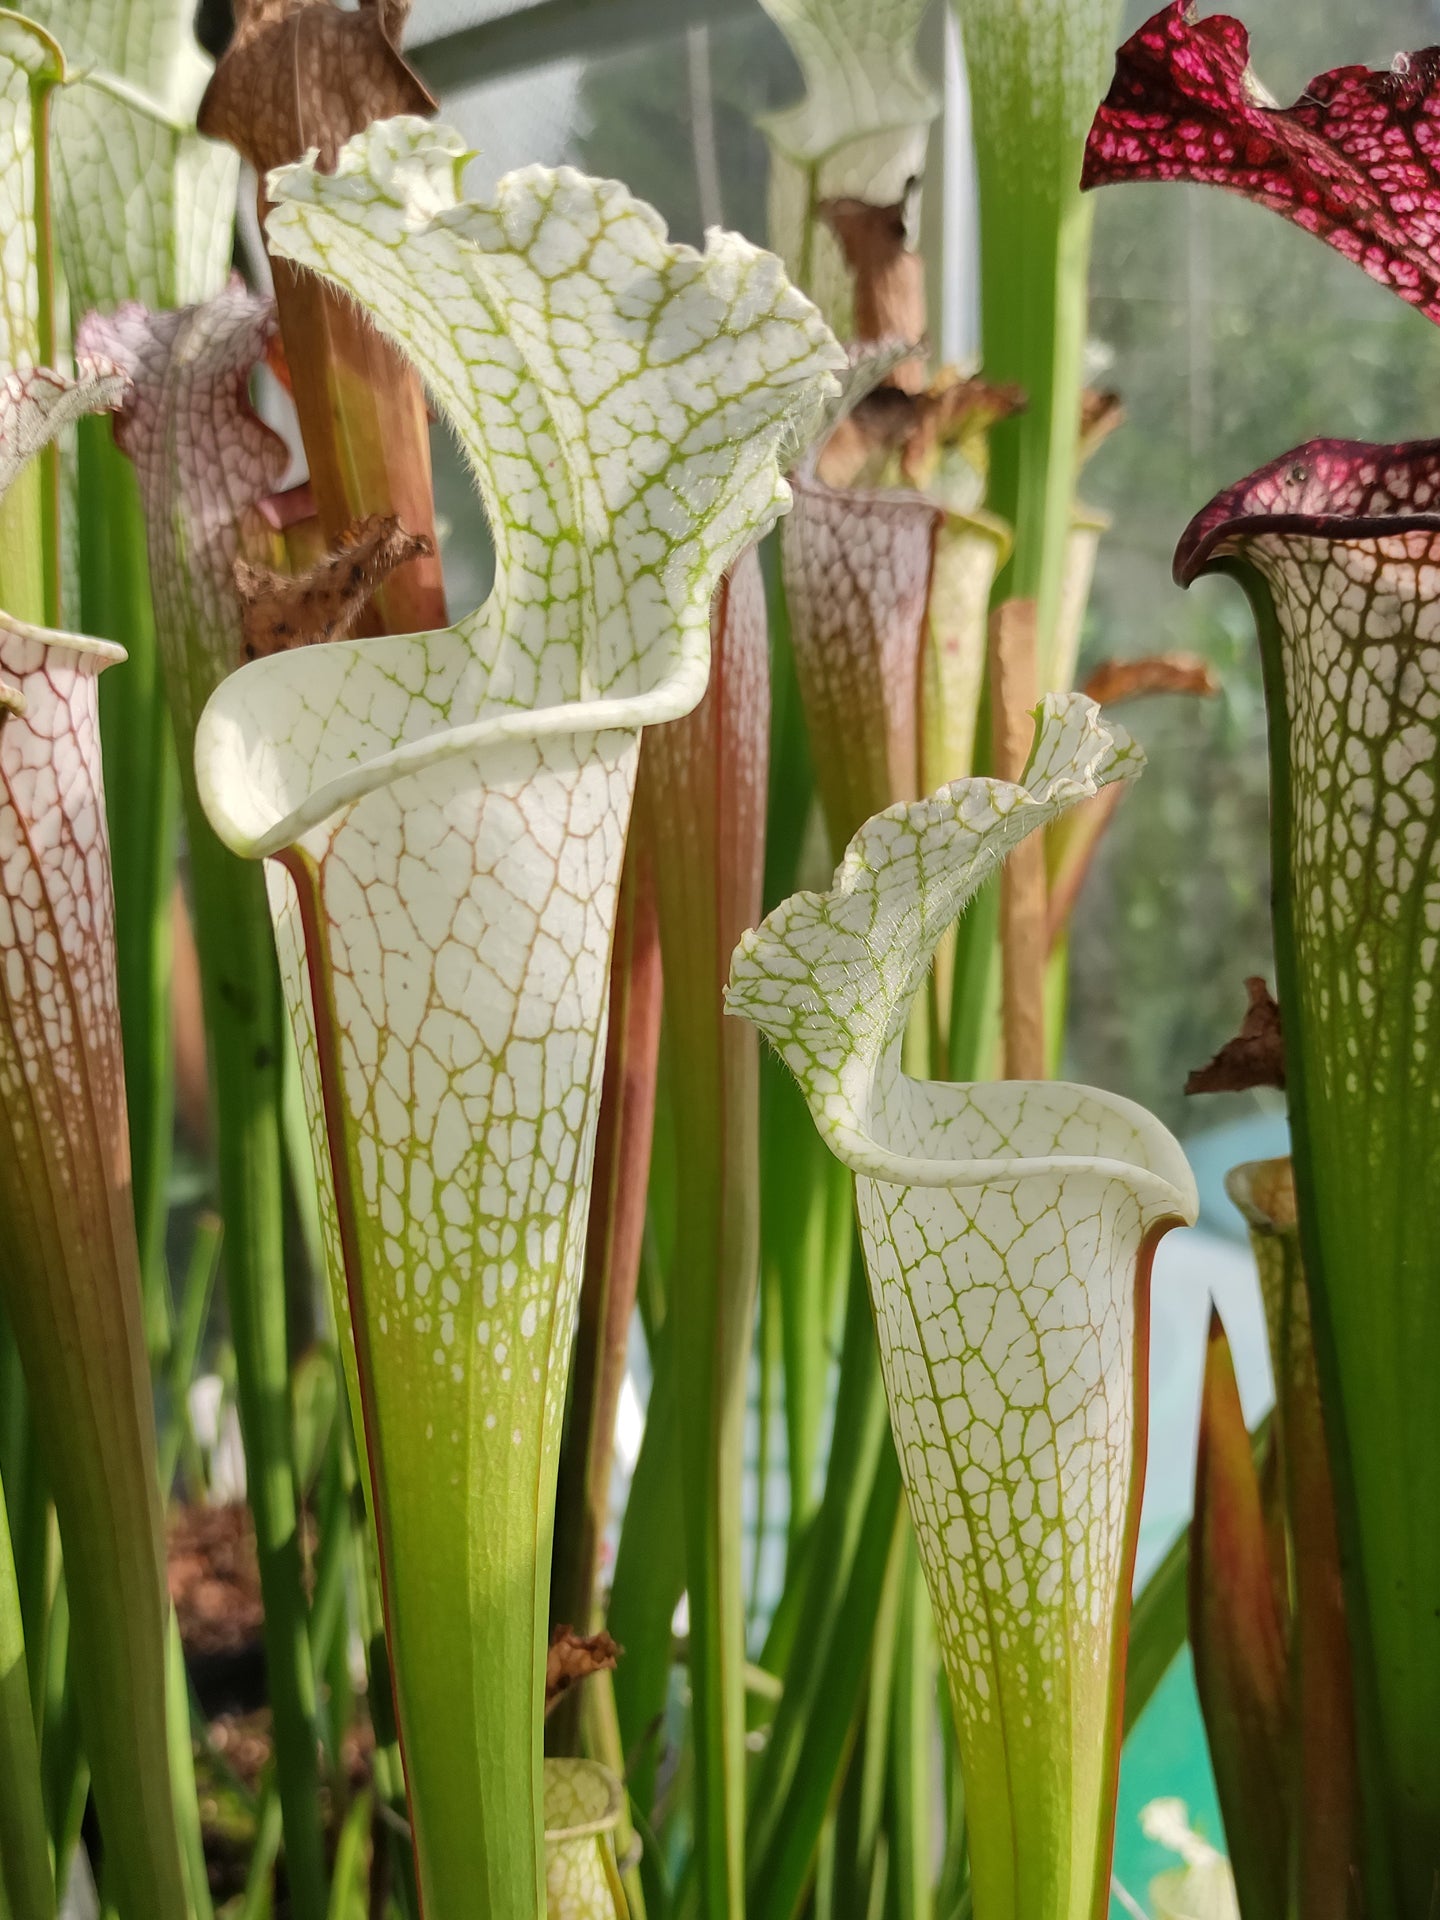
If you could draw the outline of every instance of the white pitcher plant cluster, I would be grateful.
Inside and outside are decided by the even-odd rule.
[[[496,546],[496,584],[480,612],[442,632],[298,647],[243,667],[231,572],[245,519],[276,485],[282,460],[243,397],[270,325],[263,305],[233,289],[181,316],[131,308],[87,324],[86,349],[110,356],[95,397],[119,403],[149,516],[160,645],[191,690],[195,789],[217,832],[239,854],[270,859],[269,896],[316,1152],[336,1317],[354,1343],[355,1423],[364,1440],[421,1885],[428,1911],[534,1915],[545,1901],[541,1732],[550,1518],[603,1051],[607,966],[640,734],[692,708],[706,691],[710,600],[725,570],[789,504],[780,468],[846,363],[832,336],[772,257],[727,234],[692,253],[622,189],[563,170],[514,173],[487,203],[464,198],[462,143],[427,123],[382,122],[346,145],[332,173],[304,163],[271,176],[270,246],[350,293],[417,367],[469,459]],[[741,945],[730,1000],[776,1039],[832,1148],[855,1170],[893,1417],[975,1791],[971,1851],[986,1912],[1088,1911],[1105,1855],[1101,1834],[1144,1420],[1136,1362],[1148,1250],[1159,1226],[1193,1214],[1193,1193],[1175,1144],[1145,1114],[1082,1088],[919,1085],[899,1072],[899,1035],[933,949],[975,885],[1023,834],[1138,765],[1138,753],[1079,699],[1047,705],[1027,785],[964,781],[861,830],[829,896],[797,896]],[[15,693],[3,747],[50,738],[38,695],[58,683],[10,661]],[[985,1757],[1005,1716],[1025,1728],[1007,1777]],[[614,1910],[576,1903],[580,1871],[550,1876],[552,1912]],[[577,1825],[603,1831],[610,1812],[576,1782]],[[53,384],[48,432],[91,397]],[[1058,1843],[1077,1821],[1097,1836],[1078,1860]],[[48,644],[12,621],[15,646]]]
[[[1091,1920],[1107,1907],[1146,1428],[1149,1269],[1160,1235],[1199,1212],[1185,1155],[1157,1119],[1114,1093],[985,1073],[989,894],[1007,858],[1080,866],[1143,754],[1091,699],[1070,691],[1097,524],[1075,505],[1085,218],[1074,196],[1109,6],[969,7],[968,47],[996,78],[979,114],[987,302],[1026,394],[920,368],[925,288],[896,336],[838,344],[884,304],[845,243],[845,208],[900,230],[885,298],[917,290],[912,193],[934,113],[914,0],[765,0],[804,69],[804,102],[769,116],[775,254],[725,231],[687,249],[623,185],[531,166],[470,197],[464,140],[431,120],[371,111],[380,78],[425,96],[396,51],[403,7],[320,10],[337,74],[308,154],[260,174],[264,245],[290,310],[227,275],[235,157],[191,127],[208,69],[167,12],[128,36],[119,11],[68,0],[49,30],[0,12],[0,1134],[0,1387],[24,1377],[0,1436],[0,1915],[50,1920],[92,1781],[107,1905],[123,1920],[210,1920],[180,1633],[164,1607],[162,1506],[184,1438],[157,1440],[152,1374],[181,1405],[202,1337],[217,1234],[181,1297],[166,1275],[171,926],[193,927],[238,1405],[246,1446],[275,1756],[254,1829],[280,1831],[293,1920],[352,1920],[373,1791],[404,1920],[671,1920],[844,1919],[834,1882],[848,1858],[865,1912],[930,1914],[934,1634],[954,1729],[944,1920]],[[1274,714],[1284,983],[1306,1116],[1301,1167],[1248,1168],[1234,1189],[1259,1245],[1279,1378],[1274,1470],[1262,1486],[1217,1333],[1207,1383],[1191,1624],[1228,1816],[1255,1780],[1285,1844],[1178,1847],[1223,1911],[1298,1872],[1312,1920],[1355,1865],[1353,1774],[1312,1754],[1353,1740],[1324,1394],[1361,1436],[1349,1467],[1380,1514],[1395,1434],[1359,1417],[1383,1362],[1362,1321],[1348,1220],[1401,1214],[1394,1114],[1429,1085],[1436,450],[1314,445],[1216,499],[1182,543],[1180,572],[1235,571],[1260,611]],[[252,399],[262,365],[296,383],[302,311],[381,337],[463,452],[494,550],[491,593],[460,622],[396,633],[376,590],[424,558],[424,606],[445,602],[433,535],[376,512],[335,534]],[[637,1292],[656,1383],[619,1558],[604,1648],[592,1539],[573,1625],[589,1662],[580,1731],[554,1732],[553,1549],[573,1364],[611,1423]],[[1423,1889],[1433,1851],[1431,1671],[1398,1581],[1408,1534],[1347,1515],[1379,1659],[1358,1696],[1381,1774],[1422,1816],[1368,1806],[1370,1889]],[[762,1381],[783,1351],[794,1581],[751,1668],[738,1530],[750,1354]],[[319,1470],[302,1472],[286,1332],[286,1235],[317,1243],[344,1401]],[[998,779],[980,726],[989,604],[1014,590],[1036,636],[1033,743]],[[351,1614],[368,1642],[372,1770],[326,1846],[320,1776],[340,1792]],[[245,119],[247,59],[279,74],[312,12],[248,5],[213,120]],[[1134,52],[1205,88],[1214,48],[1171,8]],[[815,767],[792,845],[766,845],[766,809],[805,727]],[[1109,173],[1170,167],[1165,141],[1124,87]],[[1390,1289],[1431,1335],[1425,1222],[1397,1234]],[[367,448],[346,417],[345,355],[325,336],[338,475],[362,494]],[[1255,1703],[1284,1760],[1247,1775],[1212,1718]],[[1028,424],[995,446],[1002,521],[987,511],[987,429],[1030,397]],[[667,1724],[687,1715],[694,1805],[679,1819]],[[690,1161],[646,1213],[651,1139]],[[1064,966],[1064,914],[1035,931],[1035,980]],[[68,501],[102,498],[75,562]],[[1014,239],[1034,269],[1003,284],[996,262]],[[1214,1615],[1223,1575],[1251,1640]],[[912,1843],[890,1870],[878,1808]],[[769,733],[792,684],[805,726]],[[826,838],[834,881],[804,890]],[[168,893],[182,834],[187,900]]]

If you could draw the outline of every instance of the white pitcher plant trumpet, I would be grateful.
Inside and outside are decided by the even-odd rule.
[[[995,1920],[1041,1913],[1080,1920],[1102,1910],[1108,1884],[1123,1656],[1144,1447],[1148,1269],[1160,1233],[1196,1215],[1195,1186],[1179,1147],[1156,1119],[1124,1098],[1055,1083],[919,1084],[900,1069],[904,1028],[938,941],[969,898],[1020,840],[1108,782],[1140,771],[1140,751],[1083,696],[1048,696],[1024,785],[972,778],[873,817],[852,841],[829,893],[794,895],[742,942],[734,960],[728,1005],[766,1031],[799,1081],[823,1138],[857,1176],[857,1205],[895,1437],[942,1644],[961,1749],[976,1910]]]
[[[329,175],[306,163],[271,174],[270,246],[350,292],[415,363],[470,459],[496,546],[495,590],[479,612],[446,631],[309,648],[255,662],[219,689],[196,740],[200,789],[217,832],[240,853],[274,856],[272,899],[313,1113],[336,1189],[333,1279],[353,1318],[407,1772],[426,1910],[531,1917],[543,1906],[540,1707],[556,1457],[588,1199],[614,909],[641,728],[689,711],[707,685],[710,597],[725,567],[788,503],[778,455],[798,411],[820,403],[844,355],[774,259],[731,235],[712,235],[705,255],[668,243],[658,217],[616,185],[534,167],[505,178],[489,204],[462,200],[460,140],[416,120],[390,120],[351,140]]]

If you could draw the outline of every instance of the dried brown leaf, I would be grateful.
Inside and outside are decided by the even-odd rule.
[[[875,205],[856,197],[823,200],[816,211],[836,236],[854,279],[855,336],[864,342],[894,339],[921,341],[926,331],[924,267],[921,256],[909,246],[908,198],[890,205]],[[917,393],[924,389],[926,377],[922,358],[916,357],[898,364],[885,384],[902,392]]]
[[[546,1663],[545,1710],[547,1716],[574,1686],[592,1673],[614,1669],[623,1650],[604,1630],[589,1636],[577,1635],[569,1625],[557,1625],[552,1632]]]
[[[295,399],[323,536],[332,543],[354,518],[390,512],[431,540],[415,562],[395,572],[361,620],[360,631],[425,631],[446,625],[443,579],[434,541],[434,516],[426,407],[417,375],[353,304],[284,259],[272,262],[284,352],[272,348],[272,365]],[[264,181],[268,171],[318,149],[321,169],[332,168],[343,143],[378,118],[432,113],[437,103],[397,50],[409,0],[365,0],[347,11],[327,0],[237,0],[237,28],[200,105],[201,131],[235,145]],[[261,224],[268,208],[261,188]]]
[[[433,96],[398,51],[397,41],[409,9],[395,0],[370,0],[347,12],[327,0],[238,0],[235,35],[218,64],[199,107],[198,122],[201,132],[234,145],[262,177],[273,167],[298,160],[312,147],[319,148],[321,168],[332,169],[340,146],[373,121],[399,114],[430,114],[437,108]]]
[[[1224,1045],[1207,1065],[1190,1073],[1185,1086],[1186,1094],[1243,1091],[1258,1087],[1285,1087],[1283,1044],[1280,1010],[1262,977],[1253,976],[1245,981],[1249,1004],[1238,1034]]]
[[[1082,689],[1087,696],[1103,706],[1150,694],[1171,693],[1212,696],[1220,692],[1220,683],[1211,665],[1200,656],[1190,652],[1174,651],[1139,659],[1104,661],[1091,672]]]
[[[1112,391],[1086,388],[1082,391],[1080,434],[1077,461],[1083,465],[1110,434],[1123,423],[1125,416],[1124,406],[1120,395]]]
[[[830,438],[817,461],[817,477],[832,487],[854,486],[874,459],[898,454],[901,473],[907,484],[922,490],[932,476],[942,448],[980,440],[994,424],[1025,407],[1025,396],[1019,386],[990,384],[981,377],[962,377],[952,368],[941,369],[923,393],[908,393],[892,385],[881,385],[863,399]]]
[[[242,608],[244,657],[248,661],[301,646],[346,638],[382,581],[398,567],[432,550],[428,537],[406,533],[395,516],[369,516],[347,528],[336,548],[300,575],[288,576],[238,557],[233,568]]]

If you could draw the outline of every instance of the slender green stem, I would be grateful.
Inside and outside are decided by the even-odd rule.
[[[284,1818],[287,1875],[295,1920],[324,1920],[327,1903],[320,1817],[316,1704],[299,1536],[286,1333],[281,1115],[284,1016],[263,873],[220,846],[197,804],[192,777],[184,782],[196,930],[214,1091],[221,1208],[225,1225],[224,1260],[250,1503],[255,1519],[270,1697],[274,1716],[277,1788]]]
[[[582,1709],[582,1751],[608,1768],[617,1779],[625,1779],[625,1756],[621,1740],[611,1672],[602,1671],[591,1676],[581,1691]],[[628,1911],[628,1920],[647,1920],[648,1909],[641,1874],[633,1861],[627,1864],[627,1856],[631,1855],[636,1831],[628,1801],[614,1837]]]
[[[826,1486],[807,1547],[801,1596],[777,1618],[762,1662],[773,1671],[781,1659],[781,1635],[788,1644],[784,1667],[785,1690],[752,1788],[748,1839],[750,1920],[788,1920],[810,1876],[821,1825],[843,1762],[867,1667],[883,1580],[900,1501],[900,1478],[890,1433],[867,1284],[857,1251],[852,1268]]]
[[[367,1908],[365,1893],[365,1840],[371,1823],[372,1803],[370,1794],[366,1791],[358,1797],[345,1819],[337,1845],[328,1920],[364,1920]]]
[[[756,1507],[751,1533],[752,1557],[746,1607],[747,1642],[760,1609],[770,1504],[771,1442],[773,1426],[780,1410],[782,1379],[781,1356],[781,1310],[775,1285],[766,1283],[766,1273],[762,1265],[756,1345],[757,1373],[757,1438],[755,1467]]]
[[[932,1836],[934,1701],[938,1660],[930,1605],[907,1515],[903,1520],[903,1583],[897,1630],[897,1658],[891,1733],[891,1865],[894,1887],[893,1910],[900,1920],[932,1920],[934,1909],[932,1882],[933,1840]]]
[[[214,1920],[198,1807],[191,1729],[191,1701],[178,1623],[172,1608],[168,1626],[167,1718],[172,1780],[184,1870],[193,1920]]]
[[[356,1629],[366,1650],[369,1711],[375,1743],[371,1770],[378,1799],[390,1816],[386,1824],[390,1895],[403,1920],[420,1920],[413,1843],[410,1835],[406,1789],[394,1711],[394,1691],[382,1620],[377,1536],[373,1527],[357,1526],[351,1529],[352,1575]]]
[[[1057,204],[1035,204],[1000,167],[981,172],[982,304],[987,376],[1024,385],[1029,403],[1023,413],[993,430],[987,507],[1015,526],[1013,558],[1000,577],[996,597],[1035,599],[1038,607],[1041,684],[1046,687],[1074,501],[1079,434],[1091,205],[1075,193]],[[1016,231],[1034,236],[1017,262]]]
[[[182,1455],[190,1460],[196,1450],[190,1419],[188,1394],[195,1375],[222,1248],[223,1230],[218,1216],[208,1213],[200,1217],[182,1286],[166,1363],[166,1383],[170,1405],[170,1418],[159,1439],[159,1482],[163,1495],[168,1493]]]
[[[1023,416],[998,424],[992,435],[987,506],[1015,528],[1014,556],[997,579],[996,600],[1017,597],[1037,601],[1041,690],[1054,687],[1055,641],[1077,473],[1092,208],[1078,191],[1084,138],[1111,64],[1115,0],[1049,0],[1021,7],[1012,0],[955,0],[971,79],[979,199],[982,329],[987,378],[1020,384],[1027,397]]]
[[[648,1818],[653,1814],[660,1735],[671,1666],[670,1623],[685,1584],[682,1481],[677,1454],[677,1380],[664,1328],[651,1352],[654,1375],[644,1434],[632,1481],[618,1548],[608,1616],[609,1628],[628,1650],[615,1675],[614,1687],[626,1775],[635,1803]],[[647,1851],[644,1863],[647,1900],[658,1901],[661,1889],[651,1876],[656,1863]]]
[[[47,1822],[57,1887],[65,1888],[90,1787],[90,1774],[83,1743],[67,1593],[63,1579],[57,1583],[48,1621],[46,1690],[43,1703],[42,1780]]]
[[[115,444],[109,419],[91,416],[79,426],[80,624],[85,633],[115,640],[128,650],[126,665],[100,680],[100,712],[116,923],[116,953],[131,1152],[132,1190],[145,1303],[147,1344],[153,1358],[168,1345],[168,1292],[163,1262],[174,1117],[171,999],[172,909],[178,817],[178,783],[153,621],[143,515],[134,470]]]
[[[946,1822],[945,1845],[935,1900],[936,1911],[941,1920],[957,1920],[968,1897],[969,1874],[966,1823],[966,1799],[953,1716],[948,1709],[948,1700],[942,1696],[940,1713],[946,1774]]]
[[[823,1660],[803,1663],[814,1678],[803,1690],[808,1706],[787,1715],[786,1744],[791,1750],[790,1785],[778,1817],[768,1822],[766,1850],[752,1864],[748,1912],[752,1920],[790,1920],[801,1911],[805,1891],[816,1870],[816,1851],[823,1823],[851,1742],[870,1650],[884,1571],[900,1505],[901,1489],[898,1465],[887,1433],[861,1510],[848,1579],[838,1590]]]
[[[271,1913],[273,1904],[271,1876],[283,1834],[283,1818],[273,1770],[264,1780],[240,1913],[240,1920],[260,1920]]]
[[[873,1885],[879,1855],[884,1843],[886,1801],[892,1761],[891,1732],[898,1648],[906,1582],[908,1520],[902,1513],[896,1516],[870,1653],[862,1726],[845,1791],[849,1794],[853,1782],[858,1794],[853,1881],[856,1887]]]
[[[19,1596],[20,1616],[34,1722],[37,1734],[43,1724],[49,1604],[49,1498],[35,1437],[31,1408],[18,1349],[0,1308],[0,1476],[7,1491],[7,1523]]]
[[[31,1920],[49,1920],[55,1909],[39,1764],[26,1663],[20,1604],[3,1491],[0,1486],[0,1888],[13,1913]]]

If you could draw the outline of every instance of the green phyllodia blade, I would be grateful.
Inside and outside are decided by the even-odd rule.
[[[853,840],[829,893],[796,895],[740,943],[728,1003],[768,1033],[800,1083],[823,1138],[856,1175],[859,1218],[895,1435],[942,1645],[966,1777],[966,1813],[976,1910],[998,1920],[1044,1914],[1084,1920],[1106,1910],[1126,1624],[1144,1442],[1146,1301],[1150,1253],[1164,1226],[1195,1218],[1194,1184],[1176,1142],[1141,1108],[1096,1090],[1046,1083],[954,1085],[910,1081],[899,1063],[906,1022],[937,943],[967,900],[1018,841],[1109,781],[1139,772],[1139,751],[1083,697],[1048,697],[1025,785],[970,779],[874,817]]]
[[[1083,600],[1086,530],[1074,527],[1092,208],[1079,193],[1085,137],[1109,73],[1117,0],[952,0],[962,33],[971,95],[979,202],[983,354],[987,380],[1017,385],[1027,397],[1025,411],[997,425],[992,435],[988,507],[1015,528],[1015,555],[1002,580],[1003,595],[1037,599],[1040,685],[1064,688],[1074,661],[1065,659]]]
[[[799,413],[819,406],[844,356],[774,259],[733,236],[713,235],[705,255],[668,243],[658,218],[616,185],[536,168],[506,177],[489,205],[459,198],[464,151],[454,134],[406,119],[378,123],[349,143],[328,175],[302,164],[271,174],[270,245],[352,293],[415,364],[469,456],[497,546],[496,588],[480,612],[450,630],[305,649],[254,663],[220,688],[201,719],[196,756],[199,786],[215,828],[237,852],[276,856],[271,895],[312,1107],[336,1186],[333,1279],[353,1315],[411,1808],[427,1913],[533,1920],[543,1899],[540,1711],[556,1458],[588,1200],[615,899],[641,728],[692,708],[707,684],[710,598],[724,568],[787,504],[778,454]]]

